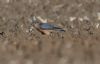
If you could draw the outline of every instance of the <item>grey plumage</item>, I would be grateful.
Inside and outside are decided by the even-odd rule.
[[[53,30],[61,32],[65,32],[66,31],[62,28],[56,25],[48,23],[43,23],[38,20],[36,20],[35,16],[32,20],[32,23],[34,27],[40,30]]]
[[[58,31],[65,32],[65,30],[53,24],[47,23],[40,23],[39,25],[40,29],[47,30],[54,30]]]

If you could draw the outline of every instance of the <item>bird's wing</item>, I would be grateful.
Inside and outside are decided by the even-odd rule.
[[[55,31],[65,32],[65,30],[55,25],[47,23],[41,23],[40,25],[40,29],[47,30],[57,30]]]
[[[52,24],[46,23],[41,23],[40,26],[41,29],[48,30],[53,30],[55,28],[53,27],[57,27]]]

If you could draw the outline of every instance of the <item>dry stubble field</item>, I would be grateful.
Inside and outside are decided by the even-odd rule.
[[[100,64],[100,25],[99,27],[100,21],[100,0],[0,0],[0,64]],[[41,33],[34,29],[31,29],[32,26],[30,22],[30,18],[33,16],[40,16],[47,19],[52,20],[53,20],[55,24],[59,24],[63,26],[66,30],[66,32],[64,33],[54,32],[50,35],[42,35]]]

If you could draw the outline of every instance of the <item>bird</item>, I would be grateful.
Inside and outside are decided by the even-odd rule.
[[[54,24],[49,23],[45,20],[41,19],[43,18],[37,17],[38,20],[36,20],[35,16],[32,21],[33,26],[40,32],[43,34],[48,34],[53,31],[64,32],[65,32],[65,30],[59,26],[58,26]],[[34,21],[34,19],[35,19],[35,20]]]
[[[47,23],[40,23],[39,26],[40,29],[45,30],[53,30],[61,32],[65,32],[65,30],[53,24]]]

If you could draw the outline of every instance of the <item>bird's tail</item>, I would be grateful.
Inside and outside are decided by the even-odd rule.
[[[57,27],[55,27],[54,30],[57,31],[61,32],[65,32],[65,30],[61,28]]]
[[[66,32],[65,31],[64,29],[56,29],[56,31],[62,32]]]

